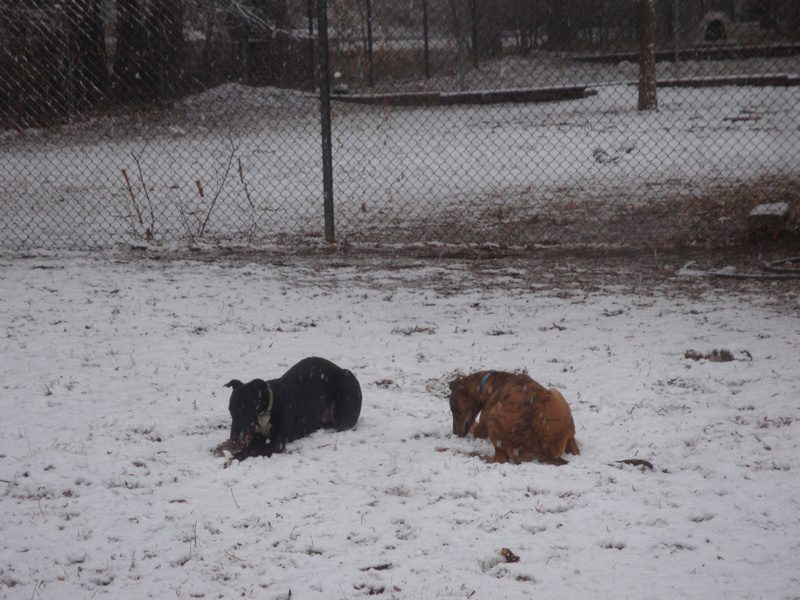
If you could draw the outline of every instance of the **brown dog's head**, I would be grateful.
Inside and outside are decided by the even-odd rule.
[[[451,390],[449,401],[453,419],[453,434],[464,438],[469,432],[471,427],[482,408],[482,403],[480,399],[479,386],[475,376],[481,377],[481,373],[457,377],[448,384]]]

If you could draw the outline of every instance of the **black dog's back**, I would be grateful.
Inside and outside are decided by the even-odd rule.
[[[333,427],[340,431],[349,429],[355,426],[359,418],[362,404],[362,394],[359,382],[353,373],[346,369],[342,369],[340,375],[340,385],[336,387],[340,390],[341,394],[335,406],[333,418],[334,423]]]
[[[292,367],[277,380],[270,381],[279,391],[284,409],[290,407],[286,404],[299,402],[308,407],[315,407],[311,412],[320,416],[320,421],[316,428],[320,426],[340,431],[353,428],[359,419],[362,402],[361,389],[357,379],[350,371],[343,369],[327,359],[316,357],[309,357],[300,361]],[[308,432],[298,434],[287,441],[300,437]]]

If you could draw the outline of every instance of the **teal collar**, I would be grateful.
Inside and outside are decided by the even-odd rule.
[[[493,370],[488,370],[482,378],[480,382],[479,393],[479,395],[482,395],[484,387],[488,381],[490,377],[494,375],[497,372]]]

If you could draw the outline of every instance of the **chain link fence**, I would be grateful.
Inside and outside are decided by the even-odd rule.
[[[340,243],[389,246],[419,242],[517,245],[600,244],[648,247],[732,243],[748,235],[748,213],[759,203],[786,202],[790,211],[783,226],[797,232],[800,191],[800,3],[772,0],[336,0],[244,0],[7,0],[0,5],[0,242],[3,249],[87,249],[149,244],[295,245],[335,238]],[[653,60],[656,84],[647,110],[641,110],[642,55]],[[330,100],[330,163],[323,141]],[[642,20],[647,8],[654,9],[656,21]]]

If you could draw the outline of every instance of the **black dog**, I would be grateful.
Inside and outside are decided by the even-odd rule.
[[[341,431],[354,427],[360,415],[362,396],[359,382],[352,373],[323,358],[311,357],[300,361],[279,378],[266,381],[257,378],[245,384],[235,379],[224,385],[232,388],[229,409],[232,419],[230,440],[243,444],[242,449],[234,454],[234,458],[241,460],[253,456],[270,456],[285,449],[286,443],[305,436],[321,428],[330,428]]]

